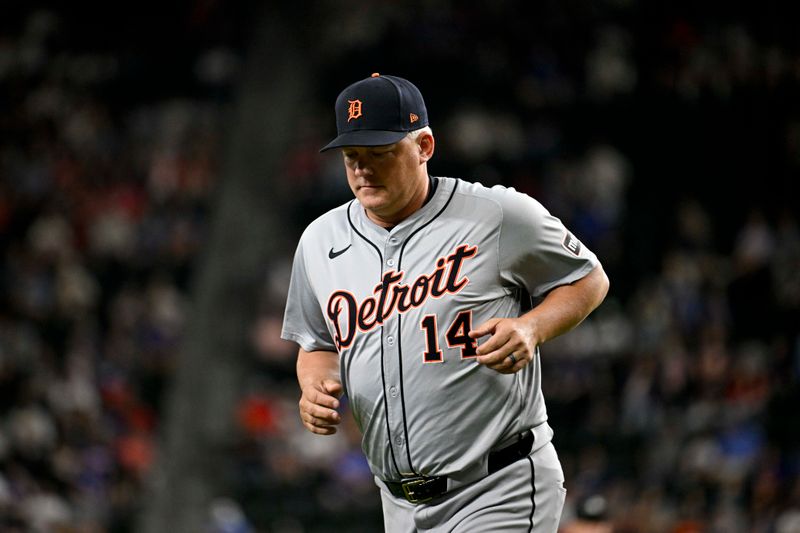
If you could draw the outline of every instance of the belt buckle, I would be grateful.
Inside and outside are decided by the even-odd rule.
[[[427,484],[435,481],[435,478],[427,478],[421,477],[402,482],[401,487],[405,497],[411,504],[418,504],[425,503],[432,500],[434,496],[420,497],[418,498],[415,494],[416,488],[424,487]]]

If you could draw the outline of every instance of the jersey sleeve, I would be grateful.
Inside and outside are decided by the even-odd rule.
[[[575,282],[586,275],[599,264],[597,257],[572,234],[557,217],[553,216],[543,205],[529,196],[510,189],[504,189],[500,194],[503,214],[499,243],[500,274],[504,281],[523,286],[533,297],[541,297],[553,288]]]
[[[310,281],[305,257],[302,238],[295,253],[285,310],[281,338],[295,342],[307,351],[337,351],[329,332],[325,318],[320,307],[319,301],[314,292],[313,285]]]

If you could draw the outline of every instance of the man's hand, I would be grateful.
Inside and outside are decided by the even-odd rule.
[[[300,348],[298,353],[297,366],[298,383],[301,389],[301,397],[299,403],[300,418],[307,429],[315,434],[328,435],[334,434],[337,430],[335,426],[341,422],[341,417],[336,410],[339,406],[338,398],[343,394],[343,388],[339,374],[338,357],[337,352],[321,351],[308,352]]]
[[[469,332],[469,336],[475,339],[491,334],[491,338],[477,348],[477,362],[499,372],[507,374],[517,372],[526,366],[533,358],[536,346],[562,334],[576,326],[604,300],[609,287],[609,281],[601,266],[597,265],[589,274],[573,283],[556,287],[549,292],[542,302],[527,313],[518,318],[492,318]]]
[[[305,427],[313,433],[324,435],[330,435],[338,432],[336,427],[341,421],[341,417],[336,410],[339,406],[338,398],[342,393],[342,386],[340,382],[331,379],[327,379],[318,383],[310,384],[303,388],[299,403],[300,417]]]
[[[492,318],[469,332],[469,336],[476,339],[488,335],[492,336],[477,348],[477,362],[500,373],[509,374],[517,372],[526,366],[533,358],[537,342],[534,329],[531,322],[520,318]]]

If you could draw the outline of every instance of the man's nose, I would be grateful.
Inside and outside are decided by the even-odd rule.
[[[372,170],[371,166],[367,161],[363,159],[358,159],[354,167],[354,172],[358,175],[372,175]]]

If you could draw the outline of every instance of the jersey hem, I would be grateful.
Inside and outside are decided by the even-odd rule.
[[[588,262],[584,264],[581,268],[574,271],[567,276],[556,281],[542,286],[539,291],[535,294],[532,295],[537,298],[542,297],[550,291],[558,287],[571,284],[583,278],[598,266],[599,262],[596,258],[588,258]]]

